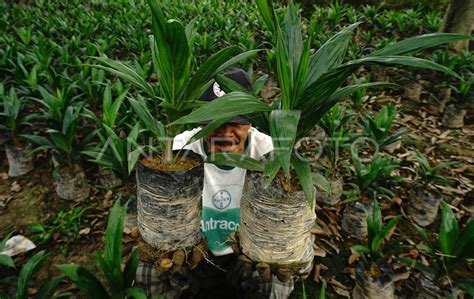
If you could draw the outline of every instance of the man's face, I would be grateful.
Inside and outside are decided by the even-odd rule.
[[[208,145],[210,153],[219,153],[223,152],[238,153],[243,153],[245,141],[248,135],[248,132],[251,126],[250,124],[245,125],[241,124],[227,123],[205,136],[204,138]]]

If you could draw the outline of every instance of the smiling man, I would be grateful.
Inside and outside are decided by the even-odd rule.
[[[220,256],[232,253],[231,245],[226,241],[230,233],[238,229],[240,221],[240,202],[246,173],[245,169],[231,167],[219,166],[207,162],[204,167],[204,183],[202,197],[203,203],[201,229],[208,242],[208,247],[214,255]],[[271,137],[258,131],[244,118],[237,116],[203,138],[184,147],[200,155],[205,159],[212,153],[239,153],[258,160],[264,155],[273,150]],[[225,73],[225,75],[243,86],[251,93],[251,86],[247,73],[243,70],[234,68]],[[174,149],[181,149],[191,137],[202,129],[197,128],[177,135],[174,140]],[[202,96],[202,100],[211,101],[225,94],[216,82]]]
[[[208,147],[209,152],[214,153],[230,152],[233,153],[243,153],[249,130],[252,126],[243,120],[240,120],[241,123],[231,122],[225,124],[220,127],[206,136],[204,139]]]

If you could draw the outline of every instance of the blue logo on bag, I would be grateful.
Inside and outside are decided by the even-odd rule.
[[[212,200],[213,204],[217,209],[222,210],[226,208],[230,205],[231,201],[231,196],[229,192],[225,190],[219,190],[213,195]]]

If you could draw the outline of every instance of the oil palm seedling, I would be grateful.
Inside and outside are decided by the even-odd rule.
[[[349,22],[350,23],[355,23],[359,21],[363,17],[357,12],[359,11],[355,8],[351,6],[348,6],[346,11],[346,15]]]
[[[419,178],[413,184],[410,190],[410,199],[408,211],[415,223],[421,226],[427,226],[434,222],[438,214],[438,210],[443,197],[443,195],[436,188],[433,184],[442,185],[447,185],[451,183],[451,180],[441,175],[440,172],[445,168],[458,163],[453,161],[442,163],[436,166],[432,166],[427,159],[422,153],[415,149],[415,152],[418,163],[416,169]]]
[[[33,169],[33,158],[31,145],[21,137],[21,133],[24,133],[25,127],[31,126],[32,115],[25,115],[26,98],[18,96],[14,88],[12,86],[8,94],[6,94],[2,84],[0,95],[1,104],[0,108],[3,110],[0,114],[0,119],[2,119],[2,124],[0,124],[0,129],[5,135],[4,141],[7,158],[9,165],[8,176],[15,177],[21,176],[29,172]]]
[[[120,201],[117,200],[110,212],[105,233],[105,242],[103,255],[96,251],[95,255],[98,262],[107,282],[108,288],[98,279],[96,275],[85,268],[75,264],[67,264],[57,265],[57,268],[73,281],[87,298],[113,298],[115,299],[131,297],[140,299],[147,298],[144,292],[137,288],[133,287],[136,271],[138,264],[138,252],[134,249],[124,268],[121,267],[122,263],[122,253],[123,223],[125,215],[128,206],[120,207]]]
[[[13,268],[14,266],[15,268],[15,264],[12,258],[8,255],[6,255],[2,253],[1,255],[0,253],[0,266],[4,266]],[[12,234],[13,233],[8,233],[0,242],[0,252],[3,252],[5,248],[6,244],[6,243]]]
[[[382,186],[383,181],[398,180],[398,177],[392,176],[392,172],[397,169],[399,162],[390,156],[383,156],[379,153],[375,153],[374,157],[369,163],[364,163],[358,155],[356,147],[352,146],[351,149],[352,161],[354,168],[355,179],[353,185],[359,195],[363,196],[367,196],[375,198],[379,196],[390,198],[394,195],[390,190]]]
[[[459,56],[450,54],[448,49],[441,49],[434,51],[431,55],[430,59],[439,64],[445,66],[450,69],[453,70],[460,64],[460,60]]]
[[[131,122],[130,116],[128,112],[128,108],[123,104],[125,99],[129,92],[129,89],[124,87],[120,80],[117,80],[113,85],[108,81],[107,81],[103,95],[102,108],[102,113],[101,118],[95,116],[95,114],[89,112],[91,117],[100,128],[100,124],[104,124],[113,129],[123,128],[127,126],[127,122]],[[116,97],[113,97],[114,92],[116,93]]]
[[[354,182],[350,184],[354,190],[345,194],[348,198],[346,206],[344,210],[342,222],[342,229],[352,237],[359,239],[366,238],[368,231],[365,216],[366,211],[371,214],[373,207],[370,201],[382,197],[391,198],[393,195],[392,191],[383,186],[387,184],[399,180],[397,176],[391,175],[398,168],[398,162],[390,157],[383,157],[378,152],[370,162],[364,163],[358,155],[356,147],[351,148],[352,161],[355,177]]]
[[[394,298],[394,292],[395,290],[393,269],[384,259],[385,255],[383,246],[387,237],[401,218],[401,214],[392,219],[385,225],[383,224],[381,211],[378,202],[374,200],[372,213],[367,213],[366,218],[368,233],[367,245],[356,245],[351,248],[359,253],[363,258],[358,264],[356,268],[356,285],[353,291],[353,298],[357,299],[362,298],[368,299],[373,298]]]
[[[89,104],[93,110],[97,110],[99,106],[99,101],[98,97],[104,93],[103,88],[103,83],[105,79],[105,72],[96,68],[82,67],[79,72],[77,81],[79,89],[82,91],[87,98]]]
[[[211,34],[209,34],[206,32],[204,32],[204,33],[197,36],[196,46],[201,48],[203,52],[204,51],[210,51],[215,48],[216,44],[217,37]]]
[[[82,113],[84,105],[83,101],[74,103],[75,99],[67,97],[63,92],[57,91],[54,96],[41,86],[39,89],[43,97],[37,101],[45,107],[45,108],[40,116],[47,122],[47,137],[36,135],[24,135],[25,138],[38,145],[34,151],[47,150],[51,152],[55,168],[53,172],[53,176],[56,183],[56,191],[60,198],[77,201],[82,201],[89,197],[90,188],[85,175],[79,164],[81,155],[81,152],[94,136],[94,132],[91,133],[79,140],[78,135],[78,131],[80,123],[83,117]]]
[[[343,147],[351,141],[350,137],[353,129],[350,125],[354,118],[355,114],[344,109],[344,107],[340,105],[335,105],[328,111],[324,115],[319,122],[319,126],[323,129],[326,134],[327,138],[343,137],[337,140],[339,141],[338,145]],[[331,151],[323,151],[329,158],[333,167],[336,168],[338,163],[338,153],[337,148],[331,146]]]
[[[37,46],[33,47],[31,55],[32,59],[45,70],[52,71],[54,70],[53,65],[53,57],[56,50],[62,50],[61,46],[48,39],[43,36],[39,36]]]
[[[133,119],[130,111],[124,107],[123,102],[128,91],[123,89],[113,102],[112,99],[110,84],[107,84],[104,95],[102,117],[100,120],[93,112],[89,111],[89,116],[94,119],[99,129],[97,131],[98,140],[86,148],[82,153],[90,157],[89,161],[93,162],[99,166],[99,180],[100,184],[108,188],[112,188],[123,186],[119,192],[119,196],[124,200],[134,199],[130,202],[126,219],[127,226],[135,227],[137,216],[137,204],[135,194],[136,193],[133,172],[141,154],[146,152],[147,146],[143,146],[139,145],[139,140],[142,132],[139,120],[132,126]]]
[[[376,28],[365,31],[362,35],[362,38],[367,45],[368,45],[372,44],[374,40],[377,33],[378,33],[378,29]]]
[[[30,66],[33,62],[33,58],[29,55],[25,55],[17,52],[16,60],[13,60],[13,56],[10,60],[10,64],[12,64],[15,66],[10,70],[14,75],[16,80],[19,86],[24,86],[26,82],[26,84],[30,89],[35,90],[37,86],[37,82],[38,78],[37,72],[40,65],[36,63],[29,71]],[[29,91],[25,88],[25,92]]]
[[[394,103],[391,102],[383,107],[378,113],[378,114],[373,117],[369,115],[361,118],[361,125],[364,132],[363,135],[371,139],[376,142],[380,149],[385,149],[390,152],[392,152],[397,149],[401,146],[401,139],[404,132],[402,129],[394,133],[390,133],[393,126],[398,113]]]
[[[383,32],[390,32],[392,25],[392,23],[390,19],[388,18],[383,14],[377,14],[374,19],[375,22],[379,25]]]
[[[383,36],[385,37],[380,37],[380,39],[378,39],[376,45],[375,43],[375,48],[378,49],[383,48],[394,42],[394,38]],[[379,80],[377,81],[385,81],[383,80],[377,79]],[[383,77],[383,74],[382,75]]]
[[[472,281],[468,280],[467,272],[462,270],[471,264],[474,257],[474,252],[472,249],[474,245],[474,221],[472,218],[468,221],[463,229],[461,229],[455,215],[447,203],[442,203],[442,213],[439,227],[438,244],[434,243],[425,229],[415,224],[414,224],[419,236],[425,244],[416,246],[430,256],[432,261],[428,266],[420,261],[407,258],[400,258],[400,260],[422,272],[418,282],[416,298],[430,298],[442,296],[441,289],[451,289],[455,286],[462,288],[472,296],[473,295],[472,288],[468,288],[469,282],[472,287]]]
[[[441,17],[439,16],[439,12],[435,10],[430,10],[425,16],[424,21],[429,31],[434,32],[438,31],[441,25]]]
[[[31,238],[34,242],[43,243],[50,241],[58,236],[64,237],[63,242],[60,246],[60,251],[65,255],[67,255],[69,248],[68,248],[71,243],[76,241],[80,238],[79,229],[82,222],[84,213],[89,209],[80,207],[74,207],[68,211],[60,211],[56,216],[48,218],[46,224],[36,223],[32,224],[31,227],[32,233]]]
[[[462,128],[464,125],[464,118],[469,108],[472,107],[472,103],[474,96],[474,92],[472,87],[474,83],[474,77],[471,72],[469,80],[464,80],[464,78],[459,82],[457,86],[451,85],[451,88],[454,92],[454,96],[455,102],[447,106],[444,113],[443,118],[443,125],[448,128]]]
[[[18,66],[23,74],[23,82],[33,91],[37,89],[38,81],[38,69],[42,66],[38,63],[36,64],[28,71],[26,68],[23,64],[23,59],[20,58],[23,57],[19,55],[17,60],[18,64]]]
[[[150,38],[154,70],[158,79],[158,87],[154,87],[141,76],[140,67],[135,66],[136,70],[124,63],[106,58],[96,58],[100,64],[94,66],[110,72],[135,85],[150,99],[147,103],[147,98],[129,99],[132,106],[142,121],[145,128],[153,132],[160,142],[163,163],[169,163],[173,161],[172,147],[173,137],[183,128],[172,123],[178,118],[189,113],[191,109],[200,105],[197,101],[202,94],[213,82],[213,77],[221,71],[243,60],[255,55],[257,51],[250,51],[237,55],[240,50],[236,47],[229,47],[216,53],[205,62],[192,74],[194,69],[192,47],[194,43],[195,33],[193,21],[185,27],[177,20],[166,21],[158,4],[150,0],[149,4],[152,10],[153,34]],[[162,121],[150,119],[152,108],[147,106],[159,106],[158,112],[162,115]]]
[[[407,22],[404,15],[402,11],[388,10],[385,14],[387,18],[391,23],[395,25],[399,35],[404,35],[405,32],[407,28]]]
[[[31,280],[33,276],[47,260],[48,256],[43,249],[31,257],[21,269],[18,277],[5,277],[0,280],[0,284],[9,284],[14,288],[14,292],[11,294],[4,293],[0,290],[0,298],[5,299],[13,298],[18,299],[25,299],[30,298],[28,290],[29,291]],[[52,294],[55,289],[64,278],[64,274],[53,278],[39,287],[35,298],[43,299],[50,298],[55,298],[70,296],[73,295],[69,292],[53,297]],[[4,239],[0,245],[0,251],[5,244],[6,239]],[[4,262],[4,255],[0,255],[0,259]],[[13,264],[9,262],[8,266],[13,266]],[[3,264],[0,261],[0,266]]]
[[[264,74],[257,78],[256,79],[256,74],[254,74],[254,70],[253,67],[250,67],[247,71],[249,78],[251,81],[252,89],[252,93],[256,98],[260,93],[260,92],[264,86],[268,79],[268,74]]]
[[[367,4],[362,6],[362,13],[366,20],[370,22],[372,21],[379,16],[384,5],[384,3],[383,2],[378,5],[369,5]]]
[[[417,9],[408,9],[403,12],[403,13],[406,25],[406,30],[409,32],[421,33],[420,30],[423,20],[420,11]]]
[[[310,28],[308,39],[304,42],[299,18],[294,5],[290,0],[282,26],[275,13],[271,1],[259,0],[257,4],[264,22],[270,30],[274,47],[279,85],[281,93],[278,102],[274,107],[260,106],[260,102],[251,96],[236,92],[232,94],[241,97],[238,101],[231,97],[222,97],[177,120],[174,124],[187,123],[199,123],[206,121],[222,122],[224,118],[256,112],[273,110],[266,115],[267,125],[258,127],[272,135],[274,148],[273,159],[261,162],[237,155],[213,155],[210,160],[216,163],[239,166],[262,171],[267,179],[257,172],[247,173],[248,183],[241,204],[241,240],[242,252],[252,259],[282,266],[286,272],[288,267],[296,265],[297,270],[304,267],[311,258],[312,252],[309,234],[314,218],[314,213],[310,207],[314,201],[314,189],[309,161],[296,158],[292,152],[297,140],[305,136],[320,120],[323,115],[340,100],[361,88],[385,85],[394,86],[390,84],[377,82],[341,87],[348,77],[362,65],[368,64],[413,66],[446,72],[454,76],[459,77],[454,72],[430,61],[414,57],[401,55],[457,40],[470,38],[462,35],[442,34],[420,36],[405,40],[373,52],[362,58],[344,63],[345,54],[353,31],[359,24],[354,24],[344,29],[326,42],[319,50],[312,53],[311,48],[314,37]],[[290,232],[276,224],[271,228],[272,233],[258,236],[252,234],[253,229],[247,227],[253,225],[261,227],[263,219],[260,215],[270,212],[275,222],[291,223],[292,218],[300,224],[288,225],[295,230]],[[273,199],[264,205],[265,212],[252,213],[251,206],[263,197]],[[261,252],[282,252],[282,255],[257,254],[252,248],[259,248]],[[270,189],[262,187],[273,182],[276,177],[278,182],[286,182],[278,186],[275,182]],[[287,203],[295,209],[289,216]],[[252,198],[252,202],[247,202],[245,197]],[[252,106],[257,108],[248,111]],[[305,196],[308,202],[304,202]]]
[[[472,69],[474,68],[474,54],[471,52],[467,50],[461,50],[459,54],[459,64],[456,70],[460,72],[467,73],[472,73]]]
[[[105,124],[102,125],[103,131],[98,132],[99,142],[82,152],[90,157],[92,162],[97,164],[102,167],[99,172],[101,176],[100,180],[103,185],[110,188],[122,185],[122,183],[130,181],[132,172],[143,150],[138,144],[138,139],[140,131],[140,123],[136,123],[134,127],[130,130],[128,134],[123,130],[117,134],[112,128]],[[113,171],[111,173],[105,170]]]
[[[124,89],[121,83],[115,84],[118,94],[116,98],[112,101],[112,87],[110,82],[107,82],[103,97],[102,108],[102,114],[99,118],[93,111],[87,110],[87,117],[93,119],[99,129],[97,133],[99,139],[97,144],[91,145],[82,152],[91,158],[90,161],[99,165],[99,179],[101,184],[110,188],[116,187],[130,181],[130,176],[134,168],[139,156],[138,147],[138,138],[140,131],[140,123],[138,122],[130,129],[130,114],[124,107],[123,102],[128,93],[128,89]]]
[[[319,125],[325,132],[327,137],[322,147],[324,157],[328,158],[330,164],[329,171],[325,172],[330,187],[325,190],[319,190],[321,191],[316,198],[317,202],[333,205],[339,201],[342,194],[343,183],[342,178],[336,176],[340,160],[343,154],[343,150],[349,148],[351,143],[353,129],[348,125],[353,119],[355,114],[348,113],[339,105],[334,105],[322,118]]]
[[[367,88],[362,88],[353,93],[350,97],[351,97],[351,109],[357,112],[360,112],[370,97],[367,94]],[[370,74],[362,78],[357,78],[354,74],[352,77],[354,81],[358,84],[369,83],[371,79],[371,75]]]
[[[57,89],[52,93],[45,88],[41,86],[38,88],[41,98],[32,98],[44,108],[41,110],[40,119],[44,120],[48,126],[57,126],[59,127],[63,119],[64,113],[68,107],[76,105],[79,101],[80,95],[74,95],[75,84],[59,89]]]
[[[474,94],[473,88],[472,87],[474,83],[474,74],[470,73],[467,75],[468,79],[466,80],[463,75],[462,77],[463,77],[461,81],[456,85],[450,85],[453,90],[455,99],[458,104],[458,105],[462,106],[472,99]]]
[[[326,22],[330,25],[338,24],[345,17],[347,13],[347,6],[336,1],[335,3],[331,3],[328,7],[327,9],[327,13],[325,18]]]
[[[189,250],[201,241],[200,225],[201,197],[203,174],[203,165],[200,157],[189,151],[180,151],[173,153],[173,138],[184,128],[173,121],[187,114],[195,107],[199,105],[199,98],[214,82],[213,77],[218,73],[235,64],[256,54],[257,50],[241,53],[237,47],[228,47],[213,55],[198,67],[195,63],[193,48],[195,36],[194,22],[190,22],[186,27],[176,20],[165,20],[162,9],[155,0],[148,0],[152,18],[152,33],[150,43],[153,69],[159,82],[155,87],[143,77],[136,63],[134,69],[124,63],[105,58],[96,58],[99,64],[94,66],[105,70],[136,86],[144,94],[128,98],[144,129],[150,132],[158,141],[158,148],[154,156],[142,160],[137,163],[138,223],[141,235],[144,241],[140,252],[142,260],[148,260],[146,256],[154,258],[156,250],[174,251],[183,256],[183,250]],[[240,98],[237,94],[229,93],[223,98],[233,99]],[[209,132],[217,127],[210,125],[203,132]],[[162,255],[157,255],[159,259],[151,262],[161,263]]]

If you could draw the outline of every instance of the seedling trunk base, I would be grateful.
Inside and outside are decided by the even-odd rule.
[[[306,272],[313,259],[313,249],[310,232],[316,220],[314,209],[310,206],[302,191],[294,192],[287,192],[274,185],[265,188],[265,178],[261,173],[248,171],[242,197],[241,204],[240,242],[242,253],[255,262],[264,262],[274,268],[284,268],[296,274],[300,271]]]
[[[443,116],[443,125],[448,128],[456,129],[461,128],[464,126],[464,118],[467,112],[467,110],[462,109],[458,109],[455,105],[451,104],[452,105],[447,106]]]
[[[418,280],[418,282],[416,288],[416,299],[438,299],[443,298],[441,290],[434,282],[433,278],[430,277],[424,274],[421,274]]]
[[[53,173],[53,177],[56,183],[56,191],[59,197],[63,199],[81,202],[85,200],[89,197],[90,191],[90,187],[88,183],[85,175],[82,169],[77,165],[72,166],[74,167],[57,167]]]
[[[414,82],[411,83],[406,86],[405,91],[405,97],[411,100],[418,102],[420,99],[422,88],[421,84]]]
[[[400,140],[395,141],[395,142],[385,146],[384,148],[387,152],[392,153],[393,153],[397,150],[401,148],[402,144],[402,141]]]
[[[120,186],[123,184],[122,180],[117,176],[113,170],[107,168],[101,167],[99,167],[99,180],[100,184],[108,188],[112,188]]]
[[[380,298],[389,299],[394,299],[394,290],[395,290],[393,278],[393,271],[390,265],[382,261],[378,261],[370,268],[375,268],[376,271],[372,269],[368,269],[364,262],[359,262],[356,268],[356,284],[353,293],[353,299],[376,299]],[[371,273],[373,272],[377,272],[379,273]]]
[[[408,208],[408,212],[415,222],[419,225],[423,227],[427,226],[434,222],[438,214],[439,206],[443,198],[442,194],[434,188],[430,188],[425,186],[416,185],[410,189],[410,202]]]
[[[13,145],[7,144],[5,146],[6,154],[9,165],[8,175],[11,177],[18,177],[26,174],[33,169],[33,157],[31,149],[31,144],[28,144],[24,147],[17,147]]]
[[[138,227],[138,223],[137,219],[138,217],[137,210],[137,206],[136,199],[131,199],[129,202],[127,197],[121,200],[121,201],[124,205],[128,200],[127,212],[124,218],[124,227],[128,227],[129,229],[133,229],[134,227]]]
[[[333,206],[337,204],[340,200],[343,188],[343,183],[341,179],[328,179],[330,187],[330,192],[324,192],[322,191],[318,192],[317,196],[316,197],[316,201],[320,204],[331,206]]]
[[[203,179],[203,164],[190,170],[182,171],[163,171],[147,167],[140,161],[137,166],[137,194],[138,225],[142,239],[155,249],[167,251],[183,248],[189,248],[197,244],[201,239],[200,227],[201,217],[201,198]],[[191,152],[186,152],[182,155],[197,161],[203,161],[199,156]]]
[[[347,204],[344,210],[342,221],[342,229],[352,237],[358,239],[364,239],[368,233],[367,229],[366,214],[366,210],[371,216],[373,208],[371,204],[366,204],[359,202]]]

